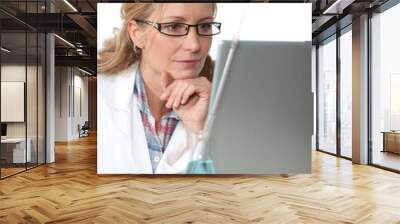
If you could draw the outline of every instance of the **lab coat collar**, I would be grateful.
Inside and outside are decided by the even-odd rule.
[[[130,109],[133,96],[134,84],[135,76],[138,63],[134,63],[133,65],[122,71],[116,74],[105,74],[104,78],[109,80],[107,88],[109,88],[108,94],[104,97],[107,99],[109,105],[116,110],[129,111]]]
[[[141,167],[139,173],[148,174],[153,173],[152,165],[151,164],[147,141],[144,128],[136,98],[133,98],[133,102],[132,113],[122,113],[120,126],[124,128],[120,129],[125,133],[129,133],[129,128],[132,127],[131,137],[133,144],[132,158],[137,167]],[[187,130],[184,127],[183,123],[179,121],[176,127],[156,169],[154,173],[178,173],[184,172],[189,158],[187,151],[188,149],[186,135]],[[126,116],[131,116],[133,119],[132,123],[137,125],[126,125],[128,118]]]

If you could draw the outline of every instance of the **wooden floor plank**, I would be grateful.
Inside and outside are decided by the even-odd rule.
[[[312,174],[290,175],[249,175],[183,176],[109,175],[100,176],[96,174],[96,138],[92,136],[81,140],[56,144],[56,163],[45,165],[0,181],[0,223],[213,223],[400,223],[400,175],[373,167],[353,164],[349,161],[318,152],[313,152]]]

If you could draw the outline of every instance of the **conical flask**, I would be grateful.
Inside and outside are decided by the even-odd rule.
[[[186,174],[216,174],[215,169],[213,161],[210,156],[209,144],[207,144],[208,138],[204,137],[203,132],[190,132],[188,140],[188,145],[191,150],[191,159],[187,167]]]

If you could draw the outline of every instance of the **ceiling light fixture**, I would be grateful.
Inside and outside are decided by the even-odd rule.
[[[342,14],[344,9],[354,2],[356,0],[337,0],[325,10],[324,11],[322,14]]]
[[[79,70],[84,73],[90,76],[94,75],[93,74],[89,72],[78,67],[77,66],[78,70]]]
[[[73,48],[75,48],[75,45],[74,45],[70,42],[60,36],[56,34],[53,35],[65,43]]]
[[[69,2],[67,1],[69,0],[64,0],[64,1],[73,11],[78,12],[78,10]]]
[[[12,51],[4,47],[1,47],[1,49],[0,47],[1,51],[3,51],[7,53],[10,53]]]

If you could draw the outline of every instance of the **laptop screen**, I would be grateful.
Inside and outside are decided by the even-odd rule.
[[[233,56],[232,61],[217,110],[215,115],[215,119],[208,147],[208,153],[215,164],[216,174],[270,174],[293,173],[311,173],[311,138],[313,130],[312,109],[313,98],[311,90],[311,42],[245,41],[240,41]],[[214,72],[212,93],[215,94],[223,72],[232,45],[232,41],[223,41],[220,46]],[[216,96],[212,95],[212,102],[216,102]]]

